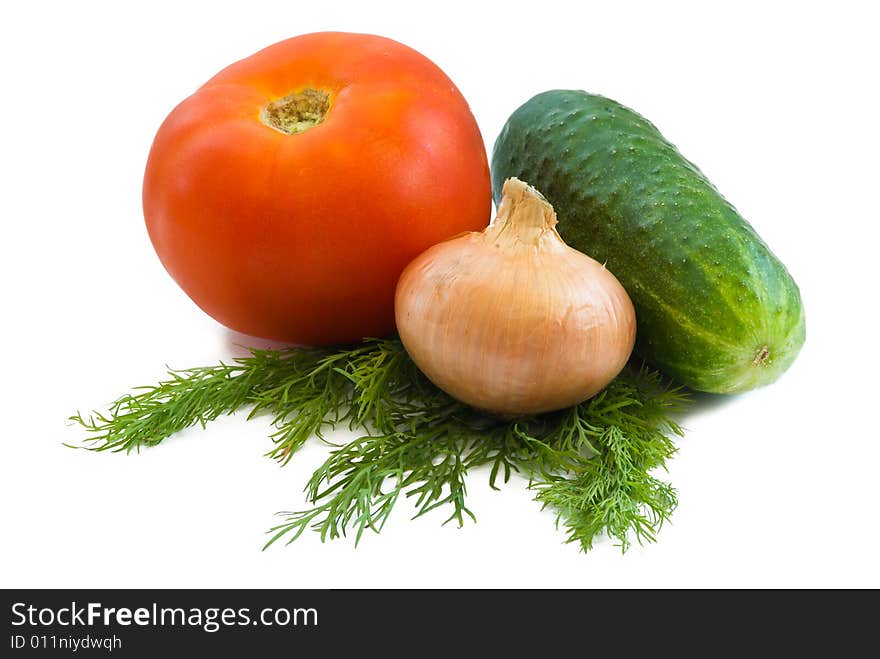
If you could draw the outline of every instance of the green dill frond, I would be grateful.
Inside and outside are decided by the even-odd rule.
[[[352,535],[357,544],[366,531],[380,532],[398,501],[405,499],[414,504],[416,518],[441,507],[449,511],[444,523],[477,519],[467,505],[467,474],[477,468],[486,467],[490,486],[496,489],[517,473],[527,477],[539,503],[554,510],[569,539],[589,551],[598,535],[609,536],[625,550],[634,542],[652,541],[677,504],[675,489],[653,475],[676,452],[671,437],[682,433],[674,419],[687,403],[687,395],[647,367],[626,370],[597,397],[564,411],[535,417],[504,420],[473,410],[439,390],[419,371],[397,339],[373,339],[356,346],[327,350],[299,349],[257,350],[228,364],[169,372],[170,379],[118,399],[106,413],[71,417],[93,435],[85,441],[92,450],[130,451],[157,444],[180,430],[249,407],[249,418],[268,413],[273,424],[271,457],[285,465],[306,441],[343,422],[360,435],[344,445],[334,446],[306,485],[306,508],[280,513],[283,521],[271,529],[266,547],[283,538],[289,544],[311,529],[324,541]]]
[[[572,429],[577,429],[580,447],[588,450],[592,457],[563,474],[544,472],[530,484],[537,492],[536,500],[557,512],[557,523],[566,527],[569,542],[578,542],[584,551],[591,549],[595,538],[603,534],[617,541],[624,551],[630,546],[632,537],[639,543],[655,540],[656,534],[678,505],[675,488],[651,475],[656,469],[663,469],[676,450],[670,435],[682,435],[682,430],[673,418],[685,408],[687,396],[681,388],[673,388],[664,384],[659,374],[643,366],[638,371],[626,370],[598,396],[577,406],[577,420],[561,424],[558,435],[567,440]],[[573,449],[569,441],[557,444],[566,451]]]
[[[206,426],[208,422],[248,406],[255,406],[252,416],[260,409],[259,392],[288,385],[297,390],[303,372],[307,372],[319,363],[320,353],[310,350],[280,350],[253,350],[249,357],[236,358],[232,363],[178,370],[168,369],[169,378],[151,387],[140,387],[116,400],[106,413],[96,412],[84,417],[79,411],[68,419],[85,428],[92,436],[86,440],[86,448],[96,451],[136,451],[143,447],[156,445],[179,431],[197,425]],[[306,393],[300,387],[299,396],[312,402],[316,397],[313,391]]]
[[[254,404],[248,419],[265,412],[273,415],[272,423],[275,429],[270,436],[275,445],[266,455],[285,465],[306,441],[313,436],[323,439],[323,432],[334,427],[348,416],[353,389],[339,366],[347,361],[341,353],[325,353],[300,349],[291,349],[275,353],[283,361],[289,365],[289,376],[281,380],[275,380],[252,390],[250,403]],[[256,353],[262,356],[275,351],[261,351]]]

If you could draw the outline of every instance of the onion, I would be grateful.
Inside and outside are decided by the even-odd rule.
[[[395,302],[397,329],[408,354],[432,382],[455,398],[474,407],[505,416],[535,414],[568,407],[593,396],[613,380],[627,362],[633,348],[636,328],[634,308],[624,288],[603,265],[566,245],[555,230],[556,216],[551,205],[533,188],[516,178],[506,180],[495,220],[485,231],[465,233],[428,249],[408,265],[398,281]]]

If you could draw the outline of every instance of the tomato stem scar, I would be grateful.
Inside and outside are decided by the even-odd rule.
[[[323,90],[318,90],[311,88],[306,88],[300,91],[291,93],[284,97],[270,102],[263,108],[260,114],[260,119],[263,124],[280,132],[291,135],[303,132],[321,123],[324,119],[330,107],[330,94]]]

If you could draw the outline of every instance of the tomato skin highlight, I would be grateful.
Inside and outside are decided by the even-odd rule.
[[[378,36],[343,33],[316,33],[285,40],[227,67],[174,109],[157,132],[147,163],[143,191],[144,214],[150,238],[165,268],[192,299],[220,323],[245,334],[296,344],[325,345],[353,342],[367,336],[384,336],[394,332],[394,292],[398,277],[408,262],[428,247],[461,232],[483,230],[491,212],[491,186],[484,142],[466,101],[445,74],[427,58],[402,44]],[[322,122],[297,134],[286,134],[263,123],[261,113],[266,104],[307,88],[328,91],[331,104]]]

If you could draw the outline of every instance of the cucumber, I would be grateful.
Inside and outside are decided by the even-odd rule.
[[[637,312],[637,353],[671,377],[695,390],[724,394],[743,391],[775,381],[795,359],[805,339],[805,316],[799,290],[791,276],[753,229],[719,193],[695,165],[686,160],[651,123],[633,111],[609,99],[581,91],[555,90],[538,94],[515,111],[504,126],[494,146],[491,169],[494,198],[499,202],[503,181],[514,175],[539,189],[555,207],[559,222],[557,229],[567,244],[606,264],[628,291]]]

